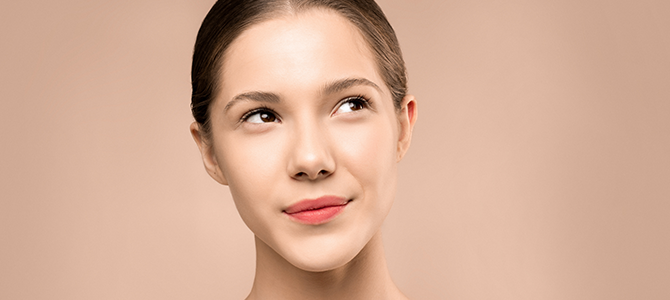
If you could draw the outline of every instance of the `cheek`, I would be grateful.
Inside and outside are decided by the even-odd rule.
[[[381,227],[393,204],[395,192],[397,168],[396,164],[397,144],[395,124],[388,121],[383,118],[379,118],[374,122],[360,126],[336,136],[343,146],[341,150],[339,170],[350,174],[359,186],[360,193],[356,195],[356,209],[352,211],[346,227],[346,240],[355,247],[351,248],[360,250]]]
[[[273,195],[282,176],[287,176],[280,171],[285,170],[281,154],[278,150],[280,143],[283,139],[280,135],[275,134],[260,137],[256,136],[252,137],[240,135],[230,135],[221,139],[222,149],[216,153],[222,170],[229,184],[230,190],[240,215],[250,228],[255,227],[253,223],[270,215],[274,206],[273,199],[267,195]]]
[[[379,118],[374,122],[339,133],[337,137],[339,144],[343,145],[341,149],[342,153],[340,157],[340,167],[346,168],[348,172],[352,174],[362,186],[366,194],[373,193],[365,197],[383,197],[390,188],[392,192],[394,180],[396,173],[396,160],[397,148],[395,124],[388,121],[383,118]]]

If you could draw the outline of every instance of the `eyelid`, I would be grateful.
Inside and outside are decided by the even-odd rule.
[[[280,120],[280,118],[278,114],[272,109],[264,105],[261,105],[261,106],[250,110],[243,114],[240,118],[238,122],[238,124],[244,123],[245,122],[252,116],[257,113],[264,112],[268,112],[274,114],[276,118]]]
[[[362,95],[355,95],[357,96],[352,96],[346,97],[338,102],[335,106],[331,114],[331,115],[335,113],[343,104],[352,100],[357,100],[361,101],[364,106],[364,108],[371,109],[372,109],[371,103],[371,99],[368,98]]]

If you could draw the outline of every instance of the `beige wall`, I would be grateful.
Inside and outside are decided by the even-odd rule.
[[[409,67],[411,91],[420,98],[420,117],[410,153],[402,163],[397,201],[384,227],[389,266],[399,287],[415,299],[670,299],[670,33],[670,6],[667,1],[437,1],[384,0],[380,2],[398,33]],[[190,57],[197,28],[213,1],[110,1],[3,1],[0,8],[0,299],[240,299],[252,284],[254,259],[252,236],[237,214],[227,190],[207,177],[189,133]]]

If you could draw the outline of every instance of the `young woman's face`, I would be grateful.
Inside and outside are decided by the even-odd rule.
[[[321,10],[313,10],[295,15],[280,17],[254,25],[242,33],[227,50],[222,68],[220,93],[210,109],[212,135],[208,143],[201,143],[195,125],[191,128],[201,148],[207,171],[220,183],[229,185],[236,205],[243,220],[257,237],[295,266],[308,271],[322,271],[336,268],[351,260],[379,230],[392,205],[396,183],[396,166],[408,147],[415,113],[414,99],[406,97],[400,112],[394,108],[389,91],[378,72],[374,58],[361,34],[349,21],[335,13]]]

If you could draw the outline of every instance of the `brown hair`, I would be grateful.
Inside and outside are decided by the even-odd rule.
[[[247,28],[270,18],[281,12],[289,13],[301,11],[312,8],[323,8],[333,10],[346,18],[358,28],[369,45],[376,59],[378,70],[390,91],[394,105],[398,110],[407,89],[407,80],[405,67],[400,48],[394,31],[381,9],[373,0],[220,0],[215,3],[205,18],[199,30],[195,44],[192,67],[192,98],[191,107],[193,116],[200,126],[201,133],[207,138],[210,133],[209,108],[212,101],[216,98],[219,86],[223,54],[233,41]]]

